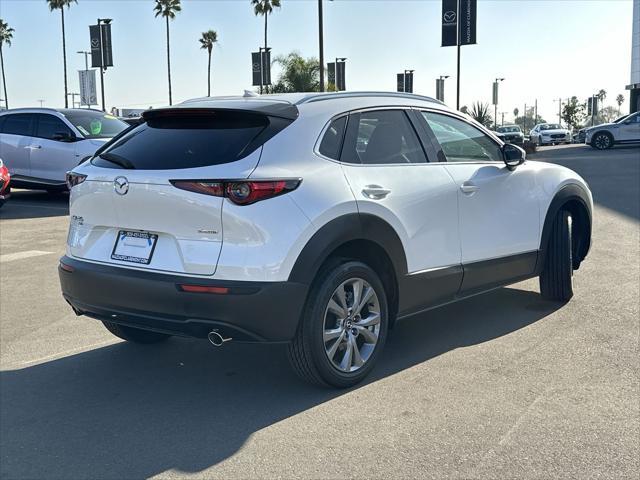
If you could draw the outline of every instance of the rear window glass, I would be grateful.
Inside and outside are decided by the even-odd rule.
[[[324,135],[319,148],[319,152],[323,155],[334,160],[338,160],[340,155],[340,151],[342,144],[347,117],[345,116],[337,119],[332,122]]]
[[[269,118],[262,115],[239,112],[218,112],[190,116],[182,114],[152,118],[115,141],[92,161],[94,165],[112,168],[120,167],[124,168],[154,170],[192,168],[229,163],[244,157],[260,145],[254,141],[269,125]]]
[[[2,127],[2,133],[27,136],[31,136],[31,120],[33,116],[32,114],[14,114],[10,115],[7,115],[4,123]]]
[[[120,132],[128,127],[128,124],[111,115],[105,114],[101,112],[89,111],[83,112],[77,111],[63,111],[64,116],[80,131],[85,138],[93,139],[102,138],[112,138]]]

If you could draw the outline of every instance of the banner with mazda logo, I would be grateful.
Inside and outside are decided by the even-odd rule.
[[[477,0],[442,0],[442,47],[461,45],[476,44],[477,4]]]
[[[458,4],[458,0],[442,0],[442,46],[444,47],[457,45],[457,34]]]

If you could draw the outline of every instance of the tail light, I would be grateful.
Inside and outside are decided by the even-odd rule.
[[[68,189],[70,190],[75,186],[80,184],[86,180],[87,176],[87,175],[78,174],[71,171],[70,171],[66,173],[66,181]]]
[[[282,179],[280,180],[265,180],[247,181],[243,180],[233,181],[197,180],[171,180],[172,185],[180,189],[197,193],[227,198],[234,203],[238,205],[248,205],[263,200],[281,195],[294,190],[300,185],[302,179]]]

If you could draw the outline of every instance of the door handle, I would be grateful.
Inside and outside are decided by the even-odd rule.
[[[465,194],[470,195],[476,192],[479,188],[478,186],[471,182],[465,182],[460,186],[460,190]]]
[[[379,185],[366,185],[362,191],[363,195],[368,198],[376,200],[385,198],[391,191]]]
[[[26,149],[32,149],[30,150],[36,149],[40,149],[42,148],[41,145],[32,145],[24,147]]]

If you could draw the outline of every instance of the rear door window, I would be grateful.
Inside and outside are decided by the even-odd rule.
[[[11,115],[7,115],[2,128],[2,133],[9,134],[27,136],[32,136],[32,122],[34,115],[32,114],[13,114]]]
[[[276,133],[287,126],[291,121],[240,111],[210,111],[194,113],[172,111],[165,114],[153,114],[146,122],[136,127],[115,141],[92,161],[94,165],[112,168],[125,168],[155,170],[192,168],[230,163],[245,157],[255,150]]]
[[[341,160],[347,163],[378,164],[427,163],[427,158],[418,138],[405,112],[401,110],[378,110],[351,114],[343,148]]]

